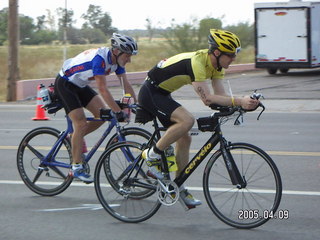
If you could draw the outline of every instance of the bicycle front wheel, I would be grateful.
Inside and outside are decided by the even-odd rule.
[[[69,165],[70,167],[71,159],[71,146],[68,139],[64,139],[55,157],[48,156],[49,153],[53,145],[57,142],[60,133],[57,129],[46,127],[41,127],[32,130],[23,138],[19,146],[17,154],[17,165],[20,176],[28,188],[39,195],[48,196],[53,196],[59,194],[68,188],[71,183],[73,178],[69,174],[69,168],[65,167],[59,167],[58,164]],[[50,166],[45,163],[54,163],[54,166]]]
[[[147,170],[143,159],[141,159],[141,145],[134,142],[119,142],[109,147],[101,156],[96,166],[95,173],[95,188],[99,201],[107,212],[114,217],[124,222],[134,223],[143,221],[148,219],[156,213],[161,205],[156,194],[157,181],[147,176],[146,172]]]
[[[268,154],[256,146],[244,143],[233,143],[225,151],[229,151],[244,181],[246,186],[242,187],[238,186],[232,184],[227,168],[226,164],[223,157],[221,149],[215,152],[208,162],[205,168],[203,182],[204,192],[208,205],[216,216],[225,223],[233,227],[246,229],[258,227],[268,221],[275,213],[280,203],[282,194],[282,186],[280,174],[275,164]]]

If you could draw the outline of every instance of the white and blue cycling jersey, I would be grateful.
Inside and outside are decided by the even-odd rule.
[[[68,59],[64,62],[61,70],[59,74],[62,77],[76,85],[82,88],[88,85],[89,81],[94,79],[94,76],[99,75],[108,75],[114,72],[117,74],[121,74],[125,73],[125,68],[122,67],[116,64],[112,64],[111,57],[111,52],[109,48],[103,47],[104,48],[90,49],[85,51],[79,54],[73,58]]]

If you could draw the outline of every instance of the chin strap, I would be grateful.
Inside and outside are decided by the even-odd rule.
[[[217,69],[219,72],[223,69],[222,68],[220,64],[220,58],[222,54],[221,54],[218,56],[217,57],[214,53],[214,55],[216,59],[217,65]]]
[[[214,52],[215,49],[214,48],[210,48],[209,51],[210,52],[211,52],[216,59],[217,67],[217,71],[219,71],[219,73],[222,69],[221,65],[220,64],[220,58],[222,54],[221,54],[218,56],[215,55]]]
[[[118,64],[118,58],[125,52],[121,52],[117,55],[116,56],[113,52],[113,48],[112,51],[113,56],[116,58],[116,64],[120,66],[119,62]]]

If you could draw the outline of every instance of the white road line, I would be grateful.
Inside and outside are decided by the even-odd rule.
[[[320,196],[320,192],[318,191],[311,191],[291,190],[283,190],[282,193],[284,195],[293,195],[312,196]],[[22,181],[6,180],[0,180],[0,184],[4,184],[11,185],[9,184],[16,185],[24,185],[24,182]],[[88,184],[90,185],[80,182],[74,182],[70,185],[72,186],[85,187],[94,187],[94,184]],[[195,187],[188,186],[186,187],[190,190],[197,191],[203,191],[202,187]],[[48,185],[57,185],[56,183],[52,182],[39,182],[39,184]],[[265,190],[261,189],[263,190],[256,190],[253,192],[262,193],[270,193],[270,191],[269,190]],[[218,189],[219,190],[227,190],[225,189]],[[213,191],[216,190],[218,190],[216,189],[213,189]],[[109,187],[107,184],[106,187]]]

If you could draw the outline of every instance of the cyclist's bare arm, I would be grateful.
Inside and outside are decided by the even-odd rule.
[[[228,96],[228,95],[225,91],[222,81],[222,79],[215,79],[211,81],[212,88],[214,92],[215,95]]]
[[[104,100],[114,113],[115,112],[120,112],[121,110],[121,109],[115,101],[112,95],[108,89],[107,86],[106,76],[104,75],[96,75],[94,77],[96,81],[99,92]]]
[[[232,105],[232,101],[230,96],[226,96],[223,86],[220,86],[223,84],[216,83],[218,84],[212,83],[213,91],[214,89],[214,94],[211,93],[208,85],[207,82],[193,82],[192,84],[196,92],[205,105],[209,106],[209,105],[214,103],[217,104],[224,106]]]
[[[219,81],[214,80],[212,84],[214,90],[214,94],[211,93],[209,87],[206,82],[193,82],[192,84],[195,90],[200,97],[204,104],[208,106],[211,104],[216,104],[224,106],[230,106],[234,105],[236,106],[240,106],[245,109],[252,109],[256,107],[258,105],[259,101],[255,99],[251,99],[250,96],[238,97],[234,97],[234,103],[231,96],[227,96],[221,83],[221,81],[217,80]]]
[[[124,86],[125,93],[130,93],[133,98],[135,103],[136,101],[137,103],[137,99],[134,91],[132,87],[127,78],[127,77],[126,73],[121,74],[117,75],[118,79],[123,83],[123,88]],[[122,82],[121,80],[122,78]]]

